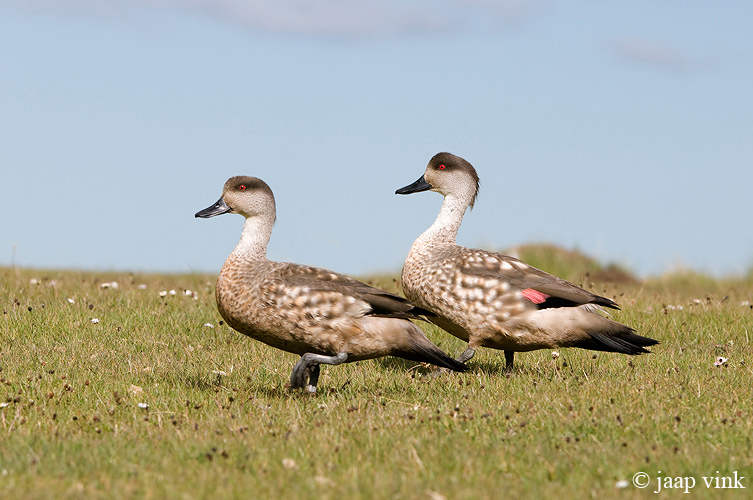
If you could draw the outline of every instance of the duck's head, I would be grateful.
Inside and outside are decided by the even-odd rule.
[[[196,213],[194,217],[207,218],[227,213],[237,213],[247,218],[260,216],[275,217],[275,201],[271,188],[263,181],[255,177],[247,176],[236,176],[227,180],[223,188],[222,196],[216,203],[209,207]]]
[[[469,207],[473,208],[479,189],[479,177],[473,166],[463,158],[447,152],[441,152],[431,158],[423,175],[415,182],[397,190],[395,194],[408,194],[430,190],[438,192],[445,196],[452,195],[464,196],[468,198]]]

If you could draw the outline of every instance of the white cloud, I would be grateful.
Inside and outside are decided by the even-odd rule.
[[[667,69],[676,70],[684,70],[688,65],[688,61],[685,55],[678,49],[663,42],[641,39],[619,41],[613,44],[614,50],[624,59],[630,62],[654,66]]]
[[[0,5],[10,5],[28,10],[65,12],[127,19],[142,14],[149,9],[170,10],[182,10],[259,30],[310,35],[357,37],[402,34],[428,33],[440,30],[464,30],[475,20],[494,21],[507,24],[517,24],[541,8],[540,0],[296,0],[0,0]]]
[[[386,0],[0,0],[0,5],[10,5],[28,10],[53,11],[126,18],[138,14],[139,9],[183,10],[260,30],[316,35],[353,36],[370,36],[425,31],[448,25],[442,16],[434,14],[431,3],[403,3]]]
[[[416,10],[394,3],[376,0],[365,1],[353,0],[257,0],[250,1],[236,0],[142,0],[148,3],[159,5],[183,6],[226,20],[263,30],[322,35],[366,36],[400,33],[417,30],[425,30],[441,24],[441,20],[428,11]]]
[[[493,16],[495,20],[510,24],[517,24],[526,20],[532,15],[540,11],[545,10],[546,6],[543,2],[536,0],[452,0],[452,2],[467,9],[471,9],[485,16]]]

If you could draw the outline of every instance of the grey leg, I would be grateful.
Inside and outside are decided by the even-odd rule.
[[[457,358],[455,359],[458,361],[464,363],[470,360],[475,354],[475,349],[474,349],[469,346],[468,346],[464,352]]]
[[[513,368],[514,355],[514,351],[504,351],[505,358],[506,362],[506,370],[507,372],[511,372]]]
[[[306,385],[306,391],[312,393],[316,392],[316,386],[317,386],[320,373],[320,366],[318,363],[310,365],[309,369],[308,380],[308,385]]]
[[[300,388],[304,388],[306,392],[315,393],[320,371],[319,364],[325,364],[336,365],[344,363],[348,357],[347,353],[339,353],[334,356],[329,356],[310,353],[305,353],[294,367],[290,379],[290,386],[295,389]]]

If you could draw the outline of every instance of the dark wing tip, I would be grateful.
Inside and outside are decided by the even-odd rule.
[[[620,306],[614,301],[605,297],[594,295],[594,299],[591,303],[602,306],[608,307],[613,309],[620,310]]]

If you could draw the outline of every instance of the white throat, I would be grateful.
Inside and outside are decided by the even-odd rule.
[[[232,255],[248,260],[257,260],[266,259],[266,251],[271,235],[274,219],[269,219],[262,216],[255,216],[246,218],[239,242],[233,251]]]
[[[434,223],[416,240],[424,243],[441,244],[455,244],[457,233],[459,229],[466,210],[469,204],[461,197],[450,194],[445,196],[444,200],[439,213]]]

